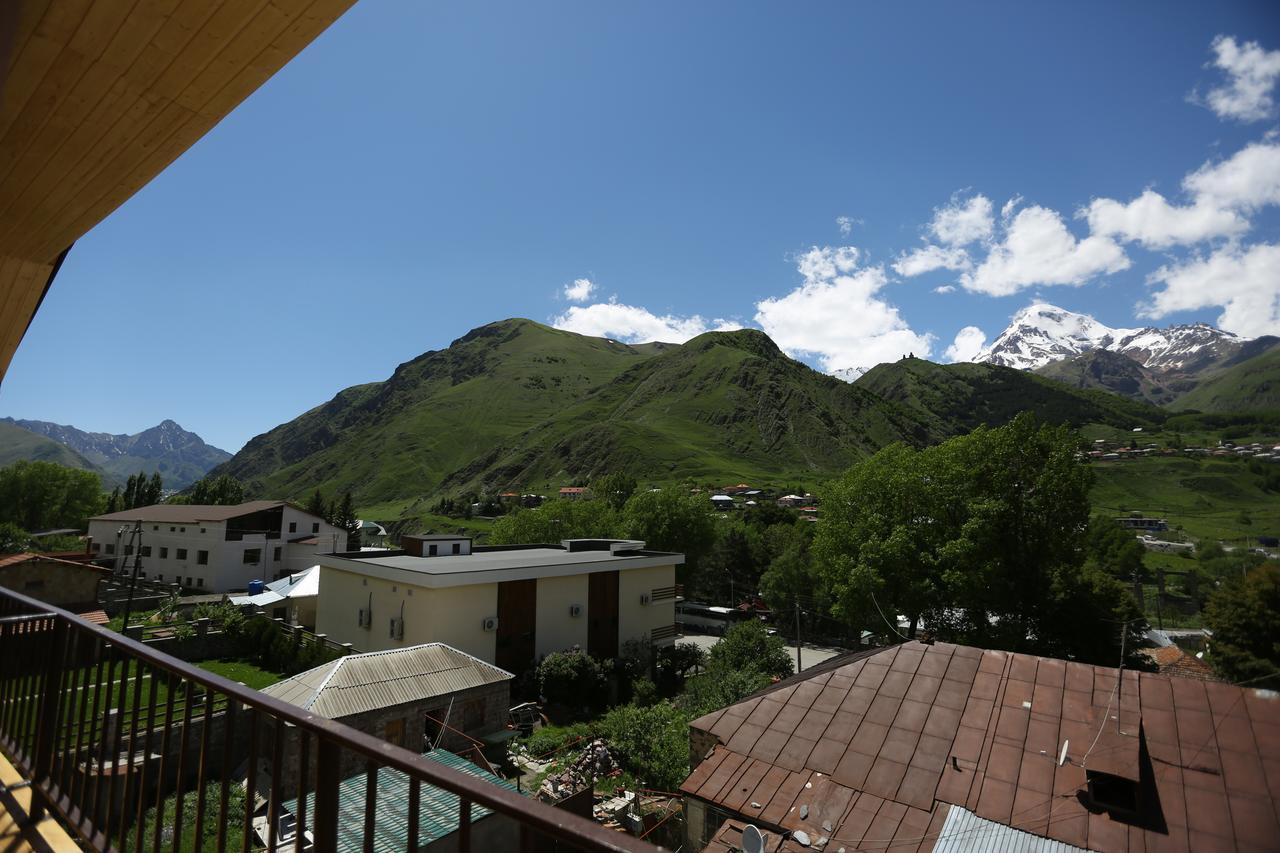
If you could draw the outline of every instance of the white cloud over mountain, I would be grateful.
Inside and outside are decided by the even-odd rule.
[[[913,331],[897,310],[879,295],[889,279],[881,266],[861,266],[861,253],[856,247],[813,247],[796,260],[803,283],[786,295],[757,302],[755,320],[783,350],[794,356],[814,356],[825,372],[870,367],[882,362],[895,360],[910,352],[927,357],[932,351],[934,336]]]
[[[566,299],[573,302],[585,302],[590,298],[596,289],[596,285],[591,280],[584,278],[580,278],[564,286],[563,290],[563,294]]]
[[[1280,50],[1266,51],[1256,42],[1238,43],[1234,37],[1219,35],[1210,46],[1215,56],[1212,65],[1225,73],[1228,79],[1225,84],[1211,89],[1202,99],[1194,92],[1191,97],[1192,102],[1202,103],[1221,118],[1250,122],[1266,119],[1274,114],[1273,90],[1280,79]]]
[[[1248,337],[1270,334],[1280,335],[1280,245],[1261,243],[1246,248],[1230,243],[1206,256],[1164,266],[1149,276],[1149,283],[1163,286],[1154,291],[1151,303],[1139,307],[1139,317],[1161,318],[1175,312],[1220,306],[1224,309],[1216,323],[1221,329]]]
[[[709,331],[724,331],[742,328],[742,324],[723,319],[707,320],[700,316],[657,315],[642,307],[623,304],[612,300],[585,306],[572,306],[564,313],[552,319],[551,324],[556,328],[591,336],[612,338],[627,343],[636,343],[658,341],[674,343],[681,343]]]
[[[985,333],[979,328],[975,326],[966,326],[958,332],[952,344],[944,351],[943,356],[948,362],[965,362],[972,361],[982,350],[986,343],[987,338]]]

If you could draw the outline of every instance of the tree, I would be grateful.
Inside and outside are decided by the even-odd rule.
[[[825,493],[814,548],[836,600],[835,610],[851,622],[883,627],[898,614],[906,614],[913,632],[922,618],[939,638],[982,646],[1070,657],[1111,665],[1119,651],[1118,629],[1106,628],[1117,613],[1133,614],[1132,597],[1123,586],[1084,570],[1092,472],[1075,458],[1078,440],[1069,429],[1039,424],[1032,415],[1024,414],[999,429],[982,428],[921,451],[893,445],[847,471]],[[1143,628],[1140,615],[1123,628],[1132,633]]]
[[[550,702],[571,707],[595,706],[599,703],[605,684],[605,674],[595,659],[578,649],[548,654],[537,666],[537,675],[540,693]]]
[[[747,533],[742,524],[730,524],[718,537],[701,563],[697,578],[699,593],[704,593],[716,600],[726,601],[730,606],[735,606],[747,595],[755,593],[760,574]]]
[[[1280,563],[1270,562],[1254,568],[1242,579],[1237,578],[1227,581],[1210,597],[1205,613],[1205,623],[1214,634],[1210,648],[1210,661],[1218,672],[1233,682],[1249,681],[1259,687],[1280,688]]]
[[[13,522],[0,522],[0,554],[9,554],[25,552],[31,548],[31,538],[27,532]]]
[[[592,492],[597,498],[606,502],[616,511],[620,511],[635,492],[637,487],[637,482],[634,477],[623,472],[615,472],[603,476],[592,482],[591,487]]]
[[[785,677],[794,671],[792,656],[787,651],[783,638],[769,633],[764,623],[755,618],[740,623],[729,629],[721,640],[713,646],[709,654],[708,672],[724,672],[753,670],[769,677]]]
[[[8,521],[29,532],[64,527],[84,528],[88,518],[99,513],[105,503],[99,476],[95,473],[44,461],[21,461],[0,470],[0,522]]]
[[[239,481],[227,474],[221,474],[216,477],[208,476],[196,482],[190,489],[189,498],[191,504],[200,505],[235,505],[245,502],[245,491],[243,486]]]
[[[645,541],[648,548],[685,554],[686,559],[685,576],[695,572],[701,557],[708,551],[715,539],[715,528],[710,505],[706,500],[677,489],[668,488],[657,491],[638,492],[627,501],[622,514],[622,529],[627,537]]]
[[[1109,517],[1097,515],[1090,520],[1086,538],[1086,546],[1089,559],[1096,567],[1121,580],[1146,579],[1148,574],[1145,564],[1146,549],[1134,535]]]
[[[317,488],[305,506],[304,511],[310,514],[326,520],[330,517],[330,505],[325,499],[320,489]]]
[[[141,505],[146,506],[154,505],[159,503],[163,494],[163,481],[160,473],[156,470],[148,482],[145,491],[144,500]]]
[[[553,499],[536,508],[520,509],[498,519],[494,524],[488,542],[497,544],[557,543],[564,539],[581,538],[622,538],[618,515],[606,501],[581,501]]]
[[[688,716],[670,702],[659,702],[650,706],[624,705],[613,709],[600,720],[600,730],[622,765],[647,787],[664,791],[675,791],[688,774],[689,749],[688,740]]]
[[[117,512],[123,509],[122,502],[122,496],[120,486],[115,486],[107,501],[105,512],[109,514]]]

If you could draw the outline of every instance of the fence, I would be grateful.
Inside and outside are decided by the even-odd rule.
[[[457,850],[471,850],[473,805],[500,814],[518,825],[522,851],[547,838],[581,851],[648,851],[651,846],[416,754],[202,670],[39,601],[0,588],[0,746],[33,787],[32,817],[53,810],[87,847],[99,851],[225,850],[230,846],[330,853],[345,849],[374,850],[379,771],[406,775],[410,784],[403,825],[408,853],[419,848],[420,828],[441,816],[424,812],[426,800],[441,790],[457,797]],[[339,770],[344,752],[357,754],[366,766],[362,822],[343,816],[343,839],[357,833],[363,843],[339,847]],[[281,835],[290,824],[280,793],[285,774],[303,782],[293,821],[297,833]],[[294,727],[300,740],[296,765],[285,767],[281,753],[286,727]],[[261,843],[254,840],[257,812],[266,816]],[[243,783],[245,797],[233,800],[231,788]],[[232,779],[234,767],[249,767],[244,779]]]

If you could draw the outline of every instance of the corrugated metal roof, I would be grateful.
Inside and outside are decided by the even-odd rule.
[[[161,504],[135,508],[93,517],[91,520],[106,521],[129,521],[195,523],[201,521],[222,521],[285,505],[285,501],[260,500],[231,505]]]
[[[512,674],[443,643],[429,643],[402,649],[379,651],[347,656],[299,674],[265,688],[263,692],[331,719],[434,697],[511,679]]]
[[[1028,833],[1000,823],[982,818],[960,806],[951,805],[944,824],[933,848],[933,853],[1087,853],[1086,849]]]
[[[376,853],[402,853],[407,847],[408,806],[410,785],[409,777],[400,771],[383,768],[378,771],[373,846]],[[420,786],[419,832],[418,849],[458,830],[459,799],[455,794],[425,783]],[[356,853],[363,850],[365,819],[366,775],[361,773],[339,783],[338,853]],[[442,750],[424,753],[425,758],[513,791],[517,790],[514,785],[481,769],[469,761]],[[472,824],[492,814],[490,810],[474,803],[471,808]],[[315,803],[313,793],[307,795],[308,830],[314,826]],[[297,815],[297,799],[282,804],[284,811]]]
[[[256,595],[236,596],[231,597],[230,602],[237,605],[251,604],[260,607],[266,607],[286,599],[318,596],[319,590],[320,566],[315,565],[299,573],[294,573],[265,585],[264,592]]]

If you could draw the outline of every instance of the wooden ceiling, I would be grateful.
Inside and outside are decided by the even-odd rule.
[[[2,379],[63,253],[79,238],[149,182],[337,19],[356,0],[0,0],[0,375]]]

